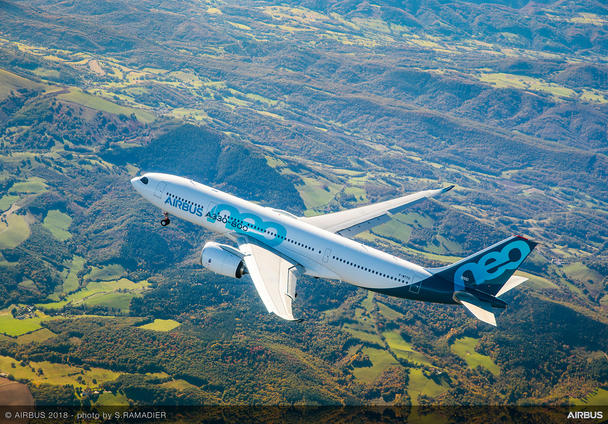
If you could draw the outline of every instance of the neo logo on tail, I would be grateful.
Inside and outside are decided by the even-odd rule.
[[[507,244],[499,251],[494,250],[485,254],[476,262],[468,262],[458,267],[454,275],[454,290],[456,291],[465,289],[465,285],[480,285],[486,283],[490,283],[504,275],[506,271],[515,271],[531,251],[530,246],[523,239],[518,239]],[[472,273],[472,282],[471,278],[465,275],[466,271]],[[496,284],[502,285],[506,280],[504,281],[496,281]]]

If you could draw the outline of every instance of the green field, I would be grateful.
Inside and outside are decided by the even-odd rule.
[[[523,283],[522,288],[527,286],[537,288],[547,288],[556,289],[559,287],[554,283],[545,278],[518,270],[515,275],[519,276],[523,276],[529,278],[529,281]]]
[[[128,312],[129,310],[131,300],[135,295],[132,293],[105,293],[101,294],[96,294],[89,297],[82,302],[89,306],[105,306],[111,308],[116,309],[122,312]]]
[[[390,349],[398,358],[406,360],[417,365],[425,365],[430,367],[434,367],[427,357],[423,354],[414,350],[411,344],[404,340],[397,330],[393,330],[382,333]]]
[[[152,113],[139,109],[132,108],[119,105],[99,97],[88,94],[79,89],[72,88],[69,93],[60,94],[58,97],[65,100],[104,112],[115,114],[123,114],[129,116],[134,113],[138,120],[145,123],[149,123],[154,121],[155,117]]]
[[[30,229],[28,224],[23,216],[14,214],[10,214],[6,219],[6,223],[0,221],[0,249],[10,249],[18,246],[30,236]]]
[[[118,280],[89,282],[87,286],[67,296],[66,299],[56,302],[36,304],[39,308],[51,310],[56,309],[60,309],[67,305],[74,305],[85,304],[91,306],[96,306],[100,305],[117,309],[123,312],[128,312],[130,301],[134,296],[137,296],[150,285],[146,280],[136,283],[128,279],[122,278]]]
[[[583,398],[577,399],[571,398],[570,401],[577,405],[583,405],[604,406],[608,406],[608,390],[600,388]]]
[[[574,97],[576,93],[574,90],[554,83],[546,82],[541,79],[528,76],[508,74],[506,73],[481,73],[479,76],[480,81],[486,82],[498,88],[513,88],[525,90],[545,92],[558,97]]]
[[[432,228],[433,224],[433,220],[429,217],[413,212],[408,213],[403,213],[395,215],[394,219],[405,224],[416,227],[427,228]]]
[[[22,344],[27,344],[33,342],[42,342],[55,336],[55,334],[46,328],[42,328],[40,329],[20,336],[16,338],[17,343]]]
[[[581,262],[575,262],[562,267],[562,271],[565,273],[568,278],[584,283],[589,283],[593,284],[601,281],[605,278],[601,274],[596,271],[589,268]]]
[[[314,209],[328,204],[339,190],[340,186],[329,182],[325,182],[315,178],[304,177],[302,178],[306,185],[301,185],[296,187],[305,204],[308,209]]]
[[[156,319],[151,323],[149,323],[139,327],[141,328],[149,330],[164,332],[167,332],[181,325],[179,322],[170,319],[164,320],[166,319]]]
[[[58,210],[49,210],[42,224],[52,233],[54,237],[61,241],[65,241],[71,237],[71,234],[68,229],[73,219],[68,215],[63,213]]]
[[[404,243],[408,241],[411,235],[412,229],[409,225],[403,223],[393,219],[383,224],[378,226],[373,229],[373,233],[383,237],[385,237],[398,240]]]
[[[380,314],[390,321],[395,321],[399,319],[403,318],[403,314],[395,310],[383,303],[379,302],[377,302]]]
[[[30,362],[22,367],[19,360],[6,356],[0,355],[0,370],[12,375],[17,379],[26,379],[35,384],[47,383],[45,384],[60,385],[70,384],[77,387],[96,386],[104,382],[116,380],[115,379],[121,374],[110,370],[92,367],[88,370],[64,364],[51,363],[47,361],[37,362]],[[76,380],[80,375],[84,381],[84,385]],[[38,369],[42,369],[42,374],[38,374]],[[97,383],[92,383],[94,378]],[[11,364],[15,365],[14,369]]]
[[[350,324],[344,324],[343,329],[349,333],[354,337],[362,341],[377,344],[382,344],[381,339],[376,332],[370,333],[354,326]]]
[[[492,374],[497,375],[500,373],[500,369],[489,356],[483,355],[475,351],[475,347],[479,340],[471,337],[462,337],[464,338],[456,339],[450,347],[452,352],[463,359],[469,367],[473,369],[480,366],[489,370]]]
[[[374,298],[374,292],[370,291],[368,291],[366,297],[362,300],[361,304],[365,309],[368,315],[375,307]]]
[[[20,89],[25,88],[30,89],[34,89],[43,87],[43,85],[34,82],[7,71],[3,70],[0,70],[0,100],[4,99],[10,95],[11,91]]]
[[[36,311],[33,318],[17,319],[13,317],[9,309],[0,310],[0,333],[15,337],[27,333],[37,330],[41,328],[41,322],[49,317],[40,311]]]
[[[46,191],[48,187],[45,179],[38,177],[30,177],[25,181],[17,182],[9,189],[9,193],[35,194],[37,194]]]
[[[457,252],[462,251],[462,247],[457,243],[450,240],[440,235],[436,235],[426,243],[426,248],[429,252],[439,254],[443,254],[453,252]]]
[[[126,273],[124,269],[121,265],[115,264],[107,265],[100,268],[96,267],[92,267],[91,271],[85,276],[85,279],[91,281],[107,281],[119,279],[121,277]]]
[[[193,389],[197,389],[197,386],[194,385],[184,380],[178,379],[174,380],[172,380],[161,384],[161,387],[177,389],[178,390]]]
[[[93,404],[96,406],[128,406],[129,402],[128,398],[122,393],[117,394],[109,393],[101,393],[98,397],[96,402]]]
[[[358,379],[370,384],[383,373],[388,368],[394,366],[400,367],[400,365],[386,350],[367,347],[363,347],[362,352],[368,356],[373,365],[369,367],[354,368],[353,375]]]
[[[9,209],[15,201],[16,202],[19,198],[19,196],[7,194],[0,198],[0,211],[5,211]]]
[[[84,268],[85,259],[79,256],[73,256],[68,272],[64,279],[62,287],[62,293],[68,294],[76,291],[79,287],[78,273]]]
[[[27,289],[32,292],[39,294],[38,288],[37,287],[33,280],[29,279],[25,279],[18,284],[19,287]]]
[[[342,326],[343,330],[347,331],[354,337],[362,341],[382,345],[383,343],[377,332],[375,321],[371,313],[375,306],[374,297],[374,292],[369,291],[359,304],[361,307],[357,306],[354,310],[354,316],[351,316],[358,322],[351,323],[347,323]]]
[[[431,397],[435,397],[447,390],[447,388],[424,376],[422,369],[416,368],[411,368],[409,371],[408,393],[412,404],[414,405],[418,404],[418,396],[422,394]]]

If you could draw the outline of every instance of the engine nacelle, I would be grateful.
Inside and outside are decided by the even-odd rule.
[[[244,262],[239,256],[230,252],[230,250],[235,250],[233,247],[213,242],[207,242],[204,246],[201,253],[201,264],[209,270],[224,276],[240,278],[247,272]]]

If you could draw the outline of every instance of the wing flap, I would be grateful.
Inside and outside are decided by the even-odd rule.
[[[390,220],[392,215],[401,212],[411,205],[423,199],[447,192],[454,187],[453,185],[442,189],[428,190],[377,203],[356,208],[318,216],[300,218],[304,221],[323,229],[348,237],[353,236]]]
[[[243,258],[248,271],[262,301],[269,312],[287,320],[295,320],[292,311],[292,303],[295,298],[295,294],[297,278],[297,268],[296,264],[264,247],[257,244],[251,240],[243,239],[239,241],[239,250],[244,254]]]

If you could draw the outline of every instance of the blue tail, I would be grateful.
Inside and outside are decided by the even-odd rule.
[[[496,295],[534,248],[538,244],[520,236],[513,236],[446,267],[427,270],[433,273],[435,277],[439,277],[448,282],[452,281],[454,285],[454,292],[464,291],[468,288],[494,296]]]

